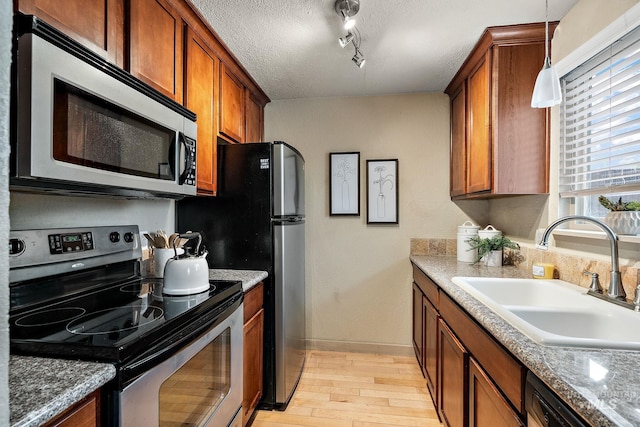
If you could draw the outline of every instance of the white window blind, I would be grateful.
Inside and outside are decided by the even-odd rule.
[[[576,204],[580,206],[591,205],[590,200],[597,200],[597,195],[621,196],[640,193],[640,27],[629,33],[561,79],[564,101],[561,112],[560,198],[576,198]]]

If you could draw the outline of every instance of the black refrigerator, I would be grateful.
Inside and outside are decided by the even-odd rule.
[[[199,197],[183,199],[176,204],[177,230],[201,231],[208,252],[207,260],[210,268],[261,270],[269,272],[265,282],[265,327],[263,395],[260,407],[282,409],[288,403],[300,377],[304,364],[306,348],[305,322],[305,233],[304,158],[296,149],[283,142],[268,143],[218,144],[218,184],[216,197]]]

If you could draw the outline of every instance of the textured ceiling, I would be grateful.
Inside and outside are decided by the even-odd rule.
[[[346,33],[334,9],[334,0],[191,0],[255,80],[272,100],[298,98],[389,94],[417,92],[443,91],[486,27],[545,21],[545,1],[539,0],[361,0],[359,13],[355,16],[362,38],[361,49],[367,64],[360,70],[351,61],[354,51],[352,45],[342,49],[337,40]],[[578,0],[549,0],[549,20],[559,20]]]

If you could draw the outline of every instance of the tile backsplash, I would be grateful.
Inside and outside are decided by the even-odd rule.
[[[549,263],[555,265],[554,277],[583,287],[588,288],[591,282],[591,276],[582,274],[586,271],[599,273],[601,285],[605,288],[608,286],[611,267],[610,261],[561,253],[552,250],[546,251],[539,250],[532,246],[522,245],[520,250],[505,250],[505,264],[512,265],[526,272],[531,272],[533,263],[538,262]],[[456,256],[457,239],[427,239],[412,238],[410,251],[411,255],[448,256]],[[620,267],[624,287],[628,298],[634,298],[636,286],[640,283],[640,263],[636,262],[625,263],[622,259]]]

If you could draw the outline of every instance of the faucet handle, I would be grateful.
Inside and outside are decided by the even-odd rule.
[[[638,284],[636,288],[635,295],[633,302],[634,307],[634,311],[640,311],[640,284]]]
[[[603,291],[599,281],[599,274],[594,272],[590,272],[584,269],[583,274],[586,275],[591,275],[592,279],[591,284],[589,288],[589,291],[598,293],[602,293]],[[639,298],[638,306],[640,311],[640,297],[636,291],[636,298]]]

